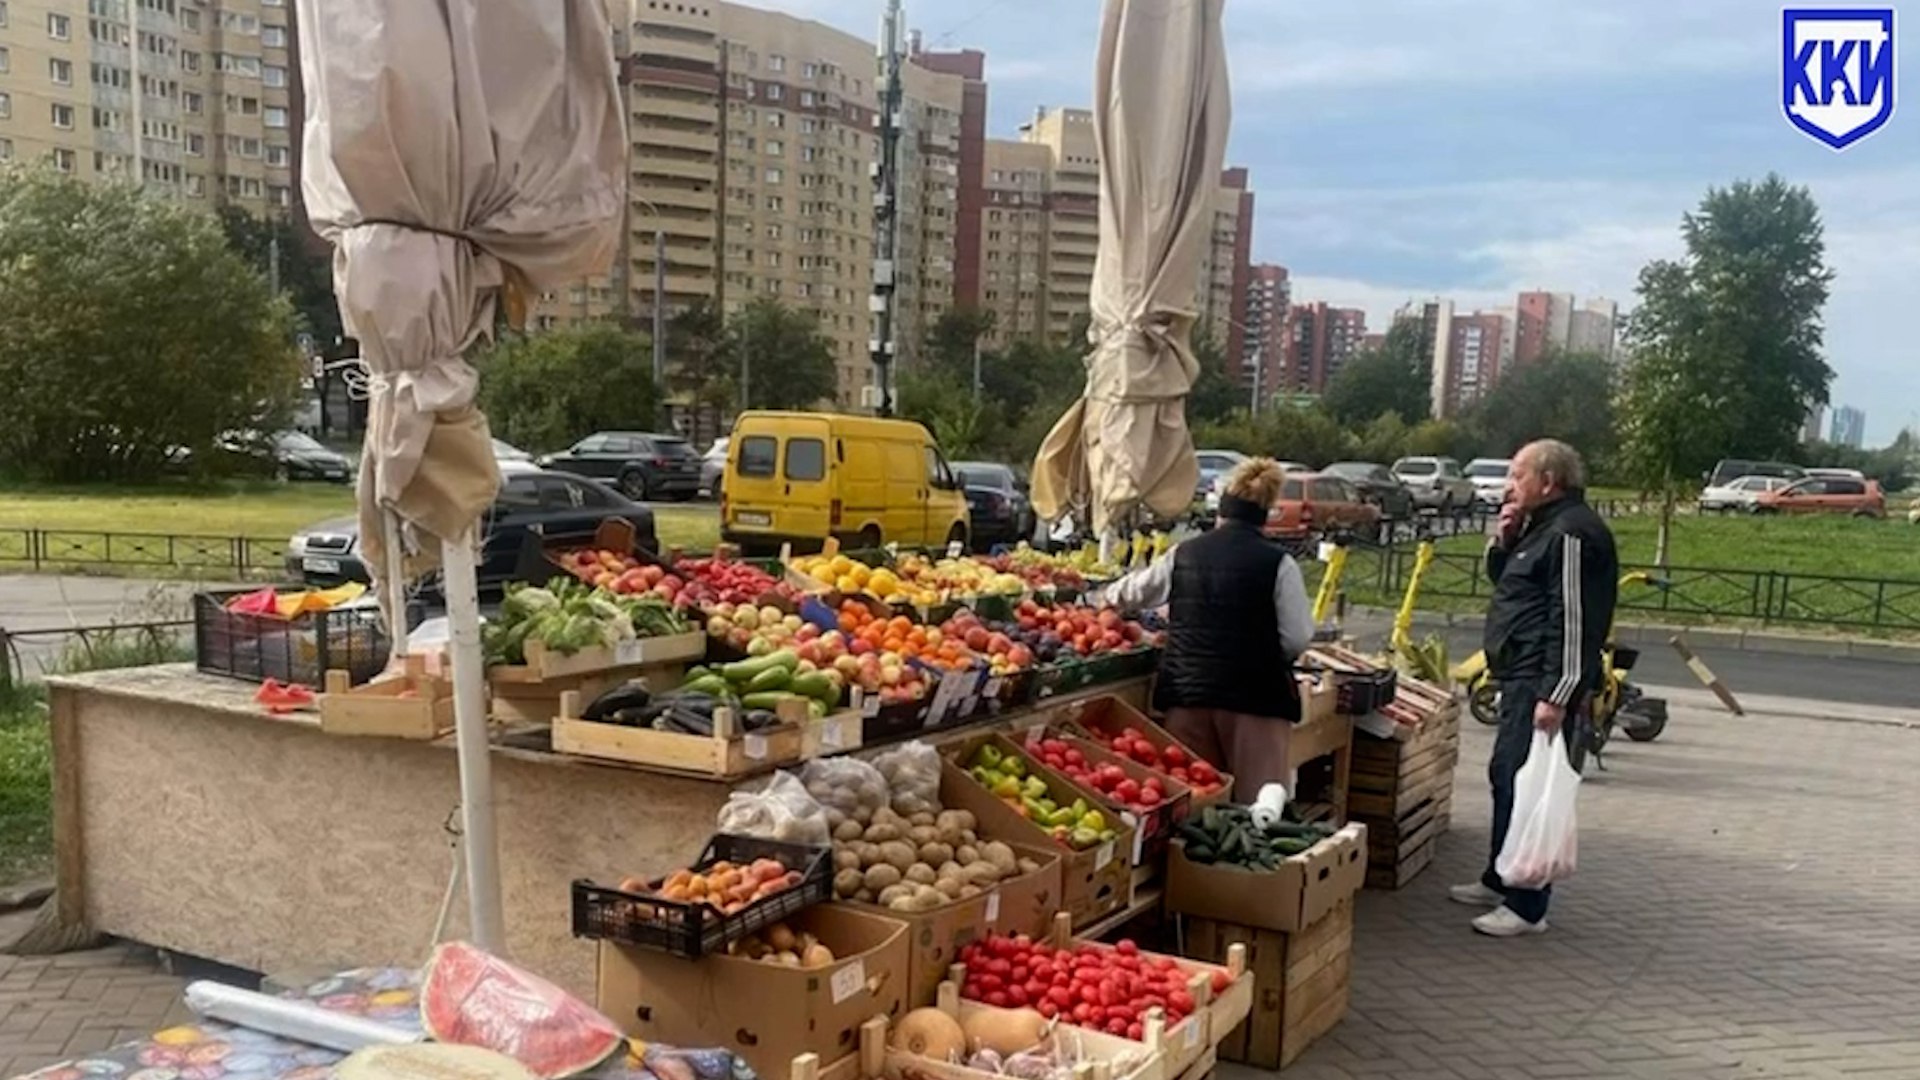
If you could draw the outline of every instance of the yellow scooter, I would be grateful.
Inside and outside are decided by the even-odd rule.
[[[1609,626],[1600,662],[1605,676],[1599,689],[1588,699],[1578,724],[1578,737],[1568,739],[1569,761],[1578,772],[1590,752],[1599,768],[1605,769],[1601,757],[1616,724],[1635,742],[1652,742],[1663,733],[1668,717],[1666,701],[1648,697],[1628,679],[1640,652],[1613,642],[1613,625]],[[1499,688],[1489,669],[1483,649],[1455,666],[1451,672],[1455,682],[1467,692],[1469,710],[1477,721],[1490,726],[1498,723]],[[1647,571],[1632,571],[1619,578],[1620,588],[1635,584],[1664,589],[1669,583]]]

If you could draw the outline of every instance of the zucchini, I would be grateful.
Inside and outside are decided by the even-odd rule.
[[[783,649],[762,657],[752,658],[724,665],[719,670],[727,681],[737,684],[749,683],[764,671],[779,668],[791,673],[798,666],[799,658],[795,650]]]
[[[790,672],[785,667],[775,666],[761,671],[752,677],[744,686],[744,691],[749,695],[757,693],[786,690],[793,680]]]

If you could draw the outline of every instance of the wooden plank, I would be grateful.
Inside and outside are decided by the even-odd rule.
[[[1301,967],[1307,974],[1295,985],[1290,985],[1287,990],[1282,1025],[1283,1031],[1299,1028],[1331,998],[1345,992],[1350,983],[1351,965],[1351,950],[1349,948],[1329,958],[1328,962],[1316,968]]]
[[[1348,1011],[1350,989],[1343,985],[1334,996],[1330,998],[1298,1028],[1286,1032],[1277,1065],[1281,1069],[1288,1067],[1317,1040],[1338,1025]]]
[[[1438,849],[1437,835],[1410,855],[1401,858],[1397,863],[1382,861],[1369,863],[1366,884],[1368,888],[1392,890],[1402,888],[1416,877],[1433,861]]]

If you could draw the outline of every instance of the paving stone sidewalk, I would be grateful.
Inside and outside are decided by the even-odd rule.
[[[1484,772],[1489,732],[1468,724],[1451,833],[1435,866],[1402,893],[1363,893],[1357,926],[1352,1010],[1344,1023],[1284,1074],[1291,1080],[1544,1080],[1548,1078],[1837,1078],[1920,1079],[1920,849],[1920,732],[1856,723],[1725,717],[1681,709],[1660,743],[1622,746],[1610,756],[1612,769],[1583,789],[1581,873],[1559,893],[1545,937],[1501,942],[1477,938],[1466,927],[1473,912],[1445,901],[1445,885],[1476,876],[1487,838]],[[52,959],[0,957],[0,1076],[6,1077],[186,1020],[178,979],[162,974],[151,950],[124,946]],[[1254,1071],[1227,1066],[1219,1080],[1247,1080]]]

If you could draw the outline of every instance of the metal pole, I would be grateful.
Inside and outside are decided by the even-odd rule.
[[[740,363],[741,367],[740,390],[738,410],[745,413],[750,407],[751,370],[749,336],[750,325],[743,310],[740,339]]]
[[[876,250],[874,264],[872,309],[878,320],[873,341],[872,360],[879,385],[879,416],[893,415],[892,363],[895,357],[896,263],[898,252],[898,190],[900,118],[903,95],[900,42],[904,17],[899,0],[890,0],[883,20],[879,54],[879,73],[883,83],[879,139],[879,169],[876,179],[875,216]]]
[[[456,541],[443,542],[442,551],[451,638],[450,643],[460,781],[466,877],[470,906],[470,935],[477,946],[497,956],[507,956],[496,837],[477,584],[475,538],[470,531]]]
[[[656,209],[655,224],[655,263],[652,322],[652,357],[653,379],[656,391],[661,432],[669,431],[670,407],[667,399],[666,370],[665,286],[666,274],[666,236]]]
[[[270,222],[268,227],[276,229],[269,235],[269,266],[268,271],[271,295],[278,296],[280,292],[280,248],[276,222]]]
[[[979,339],[976,335],[973,344],[973,367],[972,390],[973,400],[977,405],[981,396],[983,387],[982,368],[982,351]]]
[[[1250,413],[1257,416],[1260,410],[1263,357],[1260,349],[1257,345],[1252,355],[1251,396]]]

